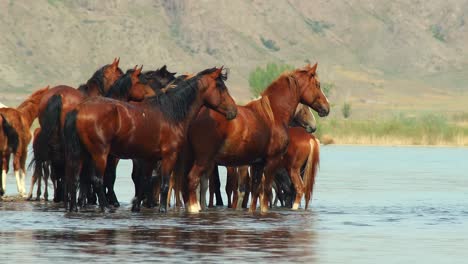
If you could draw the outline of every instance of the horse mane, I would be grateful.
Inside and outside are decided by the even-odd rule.
[[[97,86],[100,93],[102,95],[106,94],[104,87],[104,70],[112,64],[108,64],[103,66],[95,72],[92,76],[86,83],[87,84],[81,84],[78,89],[79,90],[84,92],[88,92],[89,87],[91,84],[95,84]],[[123,72],[119,67],[118,70],[122,75],[124,73]]]
[[[261,97],[252,101],[246,105],[253,109],[256,113],[263,115],[265,119],[270,121],[271,122],[275,121],[274,120],[274,116],[273,112],[271,108],[270,101],[268,97],[269,96],[261,96]]]
[[[190,111],[190,107],[196,98],[198,91],[198,82],[203,75],[209,74],[214,72],[217,68],[211,68],[198,73],[195,77],[189,79],[183,80],[172,89],[167,89],[165,93],[160,93],[154,96],[146,98],[146,100],[150,105],[158,107],[166,118],[175,122],[180,122],[184,120]],[[220,90],[227,89],[223,81],[227,79],[227,74],[221,74],[216,80],[217,86]]]
[[[280,76],[271,83],[261,94],[263,97],[263,95],[267,95],[272,92],[275,88],[280,87],[281,83],[285,80],[289,81],[288,82],[288,87],[295,95],[298,93],[298,89],[299,85],[297,80],[295,76],[294,77],[295,71],[284,71]]]
[[[133,70],[129,70],[123,75],[113,84],[105,95],[105,97],[111,97],[115,99],[125,99],[127,96],[132,86],[132,82],[131,75],[133,72]]]

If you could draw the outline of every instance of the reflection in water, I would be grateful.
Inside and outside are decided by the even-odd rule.
[[[38,257],[60,262],[64,256],[70,257],[75,261],[87,261],[91,257],[96,260],[124,260],[129,257],[134,261],[165,261],[169,257],[177,261],[193,260],[207,262],[230,262],[264,260],[269,259],[287,261],[309,261],[314,260],[315,241],[316,235],[311,229],[313,222],[312,214],[283,211],[257,216],[242,212],[229,211],[225,209],[214,210],[198,215],[189,215],[178,212],[172,212],[166,215],[150,212],[135,214],[128,212],[128,208],[123,208],[114,213],[103,215],[96,211],[73,214],[65,214],[56,210],[47,221],[55,221],[56,228],[4,232],[0,235],[12,244],[22,248],[17,250],[32,252],[31,258]],[[39,216],[45,213],[42,206],[32,206],[34,210],[27,215]],[[45,222],[39,221],[39,226]]]
[[[305,212],[276,209],[265,215],[234,211],[224,208],[211,209],[198,215],[191,215],[175,210],[165,214],[146,209],[139,213],[130,212],[130,201],[133,193],[130,175],[131,163],[121,162],[115,189],[124,206],[111,213],[101,213],[96,207],[77,213],[65,213],[62,204],[39,202],[0,202],[0,261],[23,263],[131,262],[198,262],[224,263],[257,262],[357,263],[464,263],[468,257],[466,249],[466,238],[468,234],[468,180],[466,176],[468,149],[436,148],[327,147],[321,150],[321,168],[318,178],[311,209]],[[6,189],[15,190],[14,180]]]

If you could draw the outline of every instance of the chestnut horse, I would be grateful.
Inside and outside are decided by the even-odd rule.
[[[248,200],[249,191],[250,185],[250,179],[247,165],[242,167],[227,167],[226,192],[228,199],[228,208],[246,208],[246,200]],[[293,118],[289,125],[292,126],[298,126],[303,128],[310,133],[315,132],[316,128],[316,121],[314,116],[311,112],[309,107],[299,103]],[[210,179],[210,201],[209,205],[212,205],[213,193],[212,185]],[[275,176],[275,184],[277,177],[277,173]],[[277,191],[276,187],[274,191]],[[275,193],[278,195],[278,192]]]
[[[26,166],[25,166],[27,155],[27,149],[28,145],[31,140],[31,135],[30,128],[33,122],[36,118],[38,114],[39,103],[42,97],[50,90],[48,86],[39,90],[38,90],[31,95],[22,103],[16,108],[0,108],[0,112],[3,120],[8,122],[17,134],[17,145],[16,149],[7,148],[13,150],[0,153],[2,166],[2,184],[0,193],[5,193],[6,183],[6,178],[9,168],[10,155],[14,155],[13,164],[18,191],[21,196],[25,196],[26,191],[25,186]],[[5,150],[5,147],[1,146],[0,149]]]
[[[288,129],[290,140],[287,152],[284,156],[282,162],[282,168],[286,169],[287,173],[288,173],[295,191],[295,198],[292,207],[293,210],[297,210],[304,194],[305,196],[305,209],[307,209],[311,199],[317,171],[319,164],[320,146],[319,142],[314,135],[307,133],[307,131],[300,127],[292,127]],[[284,192],[287,196],[292,194],[289,192]],[[287,197],[292,201],[292,197]]]
[[[214,68],[202,71],[193,78],[182,82],[176,87],[156,96],[148,98],[140,103],[126,103],[104,98],[92,98],[81,104],[67,115],[64,130],[64,134],[67,139],[65,146],[66,160],[66,178],[67,200],[70,211],[76,210],[76,185],[79,178],[82,165],[90,160],[94,163],[96,170],[96,176],[93,180],[98,194],[99,203],[102,210],[108,205],[104,195],[101,181],[105,171],[108,156],[112,155],[119,158],[135,158],[144,160],[149,164],[155,163],[162,158],[162,171],[160,212],[166,212],[169,178],[185,140],[187,128],[190,123],[196,116],[203,105],[213,108],[229,120],[235,118],[237,114],[237,108],[224,83],[228,76],[221,74],[222,68]],[[142,191],[133,202],[133,208],[139,208],[142,196]],[[151,175],[151,171],[146,171],[144,175]]]
[[[187,157],[177,171],[175,179],[178,190],[182,189],[187,212],[199,212],[200,206],[197,200],[196,191],[202,175],[213,170],[215,164],[226,166],[252,165],[252,198],[250,210],[255,212],[258,195],[261,199],[261,212],[267,212],[272,181],[276,170],[280,163],[282,156],[287,151],[288,139],[287,127],[299,103],[306,104],[319,113],[319,116],[326,116],[329,112],[329,103],[322,91],[316,74],[317,64],[313,66],[308,65],[304,68],[283,74],[264,91],[261,98],[251,102],[245,106],[238,106],[239,114],[235,120],[228,122],[215,112],[204,108],[190,126],[188,133],[188,145],[184,153]],[[265,183],[261,184],[263,170],[265,174]],[[190,168],[190,173],[186,174],[186,168]]]
[[[128,70],[125,74],[120,76],[118,80],[114,82],[105,95],[107,97],[119,100],[127,101],[132,100],[141,100],[146,96],[155,94],[152,89],[147,89],[147,87],[143,85],[138,85],[141,74],[142,67],[137,70],[137,66],[132,70]],[[52,161],[43,159],[40,163],[36,158],[31,163],[31,167],[34,163],[35,170],[31,179],[31,185],[28,197],[28,201],[32,199],[32,192],[36,181],[41,179],[43,174],[48,166]],[[55,115],[57,118],[55,125],[60,125],[56,128],[56,131],[61,131],[62,125],[59,124],[60,122],[59,118],[61,110],[60,111],[62,101],[60,96],[54,95],[49,102],[49,106],[54,106],[45,110],[55,109],[59,112]],[[54,185],[54,189],[57,193],[57,182],[61,182],[60,170],[56,169],[58,166],[62,166],[60,159],[63,159],[62,155],[57,154],[53,155],[57,158],[52,160],[57,165],[52,168],[54,173],[52,173],[52,181]],[[44,141],[41,142],[41,134],[42,128],[35,132],[35,137],[33,143],[33,150],[36,153],[40,153],[42,147],[44,147]],[[61,148],[61,143],[60,139],[58,141],[54,142],[56,149],[59,153],[62,153]],[[47,176],[44,180],[46,189],[48,188]],[[44,192],[44,199],[48,200],[48,192]],[[68,109],[73,105],[67,104]],[[58,198],[62,198],[60,196],[54,195]],[[39,188],[36,193],[40,193]],[[40,199],[36,196],[36,200]]]
[[[72,110],[82,101],[86,98],[93,96],[103,96],[108,92],[110,88],[123,74],[122,70],[118,67],[119,59],[114,59],[113,63],[104,66],[97,70],[87,82],[86,84],[82,85],[77,89],[65,85],[61,85],[51,88],[47,94],[42,99],[39,106],[39,114],[38,118],[41,129],[38,133],[33,147],[34,157],[34,161],[39,169],[50,164],[51,170],[51,178],[56,181],[57,189],[54,190],[54,201],[58,202],[63,199],[62,184],[62,177],[64,174],[64,157],[62,147],[61,135],[66,113]],[[35,173],[32,175],[39,175]]]

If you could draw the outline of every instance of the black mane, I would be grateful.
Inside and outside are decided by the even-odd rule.
[[[174,88],[167,89],[165,93],[161,93],[147,99],[150,104],[159,108],[165,117],[175,122],[180,122],[184,120],[189,112],[192,104],[196,98],[198,91],[198,82],[203,75],[209,74],[214,72],[217,68],[213,68],[202,71],[192,78],[180,81]],[[216,81],[218,89],[222,90],[226,89],[224,82],[227,78],[227,74],[222,74]]]
[[[144,84],[149,85],[156,93],[158,92],[167,85],[175,79],[175,73],[168,72],[165,64],[163,67],[154,71],[149,71],[145,72],[140,75],[140,81]]]
[[[133,73],[133,70],[128,70],[125,74],[120,77],[110,88],[108,92],[104,95],[107,97],[113,98],[119,100],[124,100],[127,98],[129,91],[132,86],[131,74]]]
[[[81,84],[78,89],[82,91],[88,92],[89,87],[92,83],[96,84],[101,95],[105,95],[104,84],[104,71],[107,67],[111,66],[111,64],[107,64],[96,71],[92,76],[87,82],[86,84]],[[119,67],[118,69],[122,75],[123,73],[123,72]]]

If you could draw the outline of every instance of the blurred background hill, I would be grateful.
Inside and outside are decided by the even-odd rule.
[[[208,67],[224,65],[230,68],[230,77],[227,83],[236,99],[241,103],[252,98],[248,82],[249,74],[258,66],[263,67],[268,63],[288,64],[297,67],[318,61],[321,81],[334,85],[329,97],[336,107],[332,115],[342,115],[339,109],[344,102],[351,103],[353,118],[364,118],[401,111],[409,113],[433,112],[451,114],[467,111],[468,93],[468,18],[468,1],[452,0],[405,1],[363,0],[318,0],[314,1],[286,0],[268,1],[244,0],[236,1],[214,0],[190,1],[146,0],[127,1],[113,0],[101,1],[79,0],[2,0],[0,4],[0,101],[14,105],[32,91],[46,85],[68,84],[75,86],[86,81],[99,66],[109,63],[116,57],[121,57],[121,68],[129,68],[142,63],[147,71],[167,64],[169,69],[180,73],[198,71]]]

